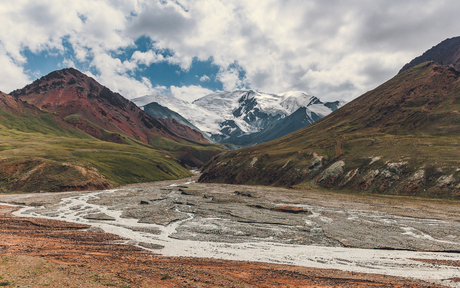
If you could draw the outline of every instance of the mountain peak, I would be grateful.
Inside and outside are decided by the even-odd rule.
[[[133,99],[136,104],[145,108],[145,104],[149,102],[156,102],[180,114],[205,133],[216,142],[222,142],[240,145],[249,145],[273,139],[273,135],[279,136],[284,135],[313,122],[337,109],[343,105],[343,101],[323,102],[316,97],[302,91],[294,91],[277,94],[264,93],[252,90],[237,90],[230,92],[219,91],[209,94],[190,103],[171,97],[159,95],[151,95]],[[309,108],[302,110],[305,118],[301,121],[297,121],[302,116],[289,117],[294,113],[304,106]],[[275,132],[271,129],[278,129],[283,132]],[[296,121],[295,125],[286,125]],[[300,122],[304,126],[297,126]],[[275,124],[282,120],[281,124]]]
[[[448,66],[452,67],[460,72],[460,36],[457,37],[449,38],[443,41],[437,45],[428,50],[405,65],[403,67],[399,72],[400,73],[408,69],[418,65],[424,62],[431,61],[437,62]]]
[[[102,137],[99,129],[94,130],[94,124],[107,131],[124,134],[147,143],[153,137],[160,136],[180,142],[185,141],[182,136],[176,132],[187,128],[179,124],[175,132],[158,120],[144,112],[133,103],[119,94],[100,84],[96,80],[73,68],[68,68],[52,72],[28,85],[11,93],[12,96],[29,103],[43,110],[56,113],[63,118],[69,117],[78,119],[82,118],[86,121],[75,123],[77,127],[97,138]],[[167,123],[171,127],[175,123]],[[202,141],[197,137],[196,141]],[[87,123],[91,123],[88,127]]]
[[[112,105],[124,110],[128,109],[130,102],[119,94],[111,91],[106,87],[98,83],[96,80],[73,68],[66,68],[61,70],[53,71],[21,89],[13,91],[11,95],[47,111],[54,112],[64,106],[68,106],[83,105],[90,106],[91,99],[100,102],[108,102]],[[60,115],[64,117],[69,115]]]

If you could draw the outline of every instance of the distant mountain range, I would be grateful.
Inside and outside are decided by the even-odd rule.
[[[268,94],[244,90],[212,93],[191,103],[163,95],[151,95],[134,99],[134,103],[98,83],[93,79],[74,69],[65,69],[53,72],[10,94],[0,93],[0,192],[19,191],[23,192],[104,189],[123,184],[180,178],[192,175],[187,168],[201,166],[205,163],[200,181],[240,184],[275,185],[308,189],[320,187],[369,193],[432,197],[460,198],[460,36],[442,42],[404,66],[394,78],[345,105],[342,101],[326,102],[302,92],[289,92],[282,94]],[[208,142],[218,142],[244,146],[258,145],[224,153],[223,145]]]
[[[285,135],[314,122],[342,106],[345,102],[341,101],[329,102],[323,102],[318,98],[302,92],[289,92],[281,94],[268,94],[247,90],[239,90],[231,92],[218,92],[207,95],[190,103],[172,97],[161,95],[149,95],[131,100],[151,115],[158,117],[157,112],[147,108],[152,102],[178,114],[167,113],[171,117],[193,129],[198,128],[207,138],[215,142],[246,146],[269,141]]]
[[[425,53],[423,59],[428,61],[406,69],[390,80],[373,90],[366,93],[327,116],[293,133],[269,142],[240,150],[223,153],[205,166],[200,181],[240,184],[277,185],[308,189],[319,186],[347,191],[360,191],[369,193],[407,195],[411,196],[460,198],[460,73],[456,68],[456,58],[460,51],[460,47],[456,46],[459,37],[447,40]],[[438,55],[443,59],[454,59],[443,64],[431,60],[439,60]],[[453,48],[445,50],[442,46]]]
[[[17,191],[27,192],[42,191],[59,191],[101,189],[109,188],[123,184],[183,178],[191,175],[189,167],[199,167],[224,149],[219,145],[211,144],[197,131],[170,119],[157,119],[149,115],[134,104],[120,95],[99,84],[93,79],[74,69],[70,68],[53,72],[10,94],[0,93],[0,192]]]
[[[53,72],[37,80],[21,89],[11,92],[12,96],[29,103],[41,109],[57,114],[63,118],[69,117],[82,130],[101,140],[101,133],[95,130],[90,123],[109,131],[121,133],[139,140],[148,143],[150,138],[158,136],[181,142],[184,138],[202,142],[207,142],[200,133],[186,127],[182,127],[185,132],[179,135],[175,133],[164,123],[142,111],[136,105],[119,94],[111,91],[84,74],[73,68],[69,68]],[[79,115],[76,123],[74,115]]]

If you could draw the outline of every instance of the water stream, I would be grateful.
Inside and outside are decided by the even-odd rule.
[[[124,210],[118,210],[113,206],[94,204],[101,196],[108,196],[115,193],[126,192],[119,189],[89,192],[62,198],[60,202],[51,207],[25,207],[15,212],[15,216],[41,218],[61,220],[90,225],[125,238],[127,243],[145,248],[141,243],[150,243],[164,248],[151,250],[165,256],[200,257],[247,261],[255,261],[296,265],[310,267],[345,270],[346,271],[381,274],[414,278],[455,287],[459,283],[446,280],[460,275],[460,267],[434,265],[411,259],[431,259],[460,261],[460,253],[426,252],[374,249],[364,249],[340,247],[326,247],[315,245],[296,245],[265,241],[237,243],[183,240],[171,237],[181,225],[195,221],[195,214],[188,212],[183,212],[176,208],[176,213],[185,213],[187,217],[164,226],[156,224],[140,223],[135,219],[122,217]],[[410,225],[413,218],[403,217],[372,211],[341,211],[308,205],[302,205],[314,212],[304,218],[306,225],[315,226],[320,221],[329,226],[334,220],[329,217],[332,213],[338,213],[348,221],[356,223],[363,221],[377,222],[387,225],[394,225],[400,229],[402,234],[412,237],[416,240],[421,238],[431,241],[449,242],[453,244],[460,244],[455,241],[440,240],[419,230]],[[440,220],[420,219],[421,225],[436,225]],[[158,230],[160,234],[146,232],[135,228],[146,228],[150,230]],[[99,220],[91,215],[104,215]],[[176,197],[174,193],[169,193],[167,197]]]

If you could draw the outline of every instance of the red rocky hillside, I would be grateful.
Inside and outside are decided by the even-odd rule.
[[[75,126],[97,138],[101,139],[103,133],[99,127],[109,131],[126,135],[148,143],[150,138],[159,136],[180,142],[190,140],[207,143],[204,137],[198,132],[178,123],[174,123],[175,127],[171,127],[171,123],[164,123],[141,110],[135,104],[100,84],[93,79],[73,68],[68,68],[59,71],[55,71],[37,80],[21,89],[13,91],[11,95],[49,112],[55,113],[69,121]],[[112,137],[104,140],[114,142],[124,142],[120,137]]]

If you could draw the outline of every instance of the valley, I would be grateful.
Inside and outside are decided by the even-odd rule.
[[[5,1],[0,6],[3,27],[0,34],[0,199],[0,287],[168,287],[339,287],[415,287],[460,287],[460,47],[458,1],[335,1],[106,1],[23,1]]]
[[[320,190],[298,190],[269,187],[195,183],[199,175],[187,179],[130,185],[115,189],[90,192],[78,192],[0,195],[0,202],[25,207],[13,213],[18,217],[27,217],[66,221],[91,226],[90,230],[108,232],[122,238],[113,243],[136,246],[167,257],[191,257],[246,261],[252,261],[326,269],[335,269],[356,273],[369,273],[422,280],[435,285],[459,286],[454,278],[460,273],[458,252],[460,248],[460,218],[458,203],[440,200],[426,200],[401,197],[375,197],[334,193]]]
[[[33,281],[35,285],[65,285],[135,287],[158,285],[168,287],[223,285],[243,287],[313,286],[376,287],[460,287],[460,174],[459,149],[460,72],[456,70],[457,57],[440,57],[442,63],[432,62],[439,48],[434,47],[421,58],[406,65],[398,75],[347,104],[342,101],[326,102],[300,91],[267,94],[251,90],[216,91],[190,103],[164,95],[147,95],[130,101],[72,67],[55,71],[10,94],[0,93],[0,235],[0,273],[0,285],[9,286]],[[14,271],[66,271],[35,280],[20,278]],[[456,38],[439,45],[457,47]]]

